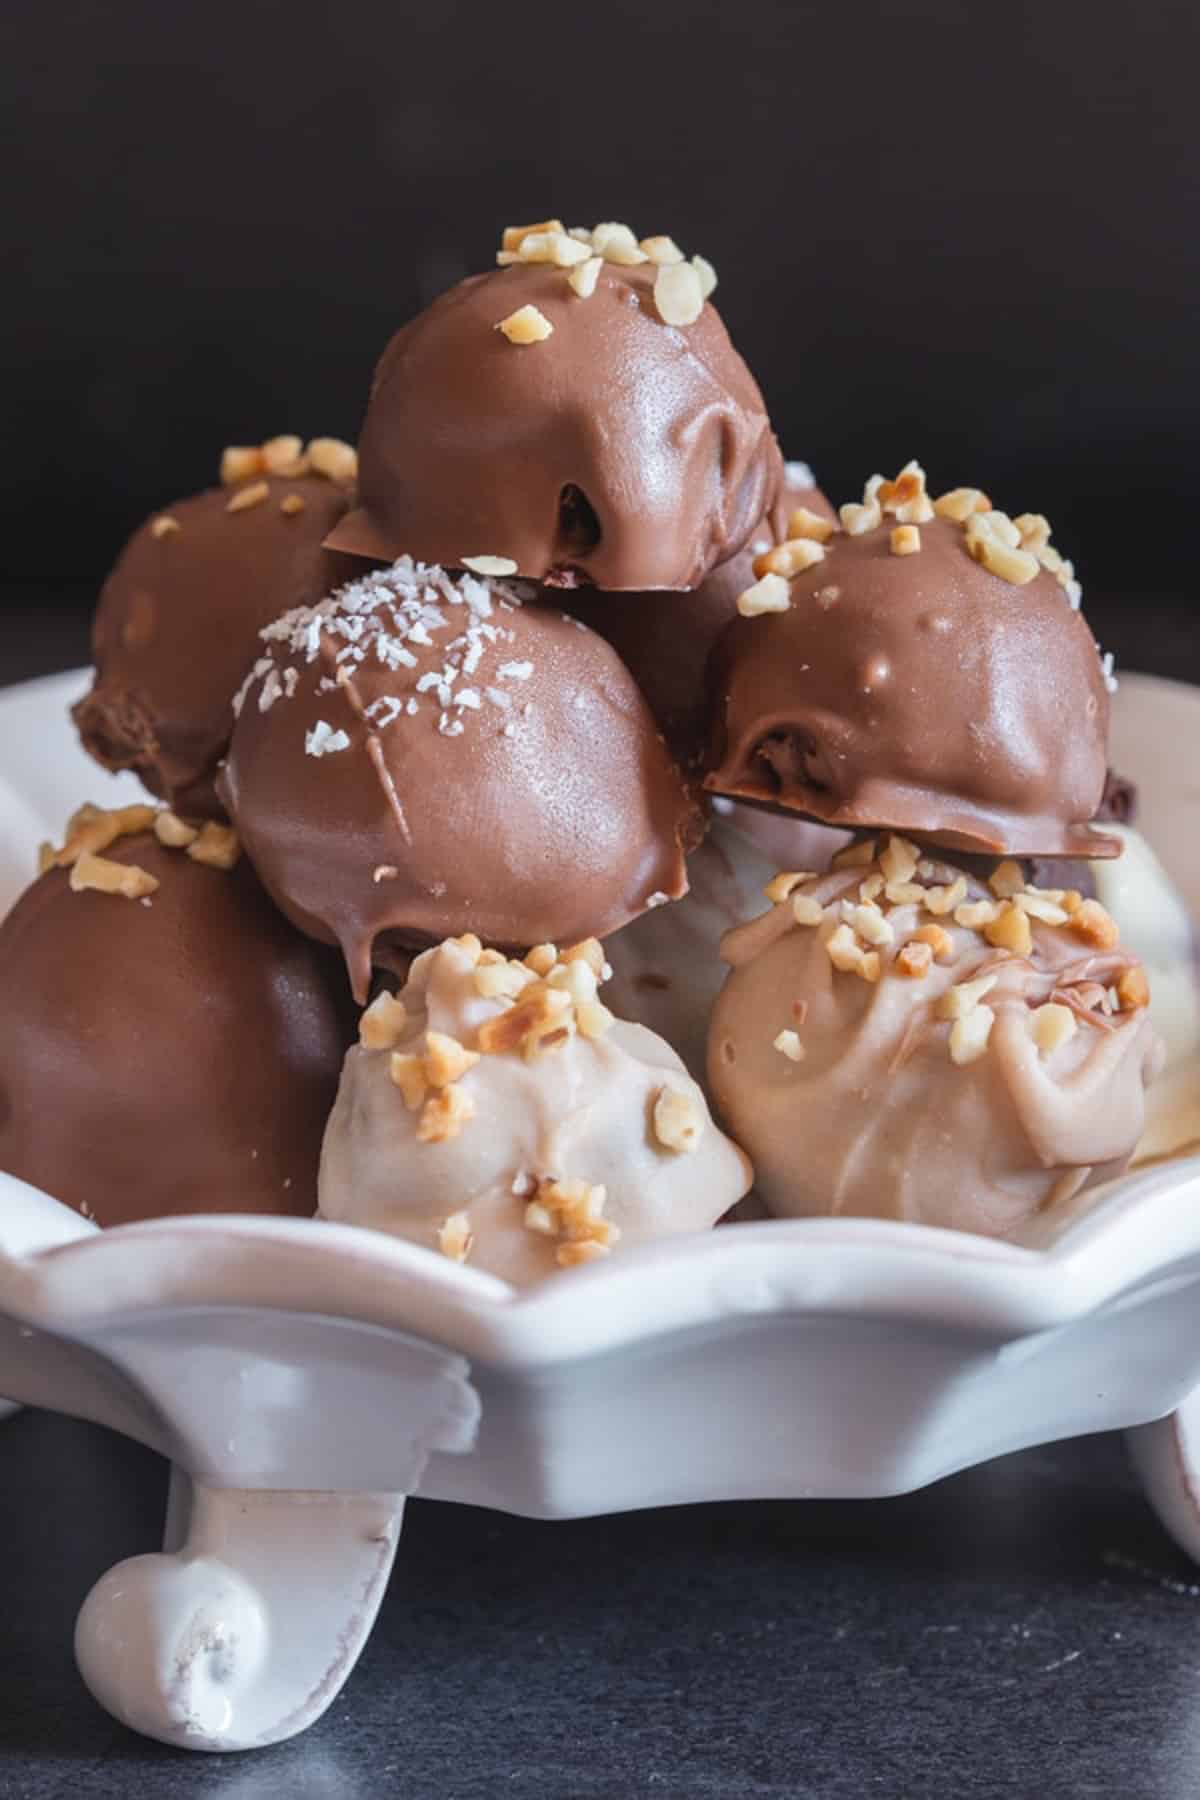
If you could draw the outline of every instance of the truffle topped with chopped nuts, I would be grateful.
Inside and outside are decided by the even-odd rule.
[[[602,946],[594,938],[561,950],[543,943],[519,961],[482,948],[477,938],[464,935],[419,955],[398,998],[382,996],[361,1016],[359,1045],[348,1053],[321,1160],[320,1213],[325,1218],[384,1230],[521,1285],[659,1236],[709,1228],[745,1193],[751,1178],[746,1158],[713,1124],[702,1095],[669,1045],[644,1028],[615,1019],[597,992],[607,973]]]
[[[737,599],[753,583],[753,559],[777,539],[786,539],[790,522],[800,513],[836,522],[836,511],[816,486],[807,464],[790,462],[785,465],[785,486],[771,518],[742,551],[712,571],[692,592],[608,593],[587,586],[556,595],[565,609],[605,637],[620,654],[640,685],[673,751],[687,770],[698,768],[703,760],[708,737],[707,662],[714,643],[737,612]]]
[[[644,910],[685,893],[684,854],[700,836],[701,818],[630,674],[604,640],[555,610],[527,605],[515,584],[416,564],[406,558],[263,630],[262,652],[237,699],[239,715],[220,789],[248,854],[270,894],[300,928],[342,946],[356,994],[365,999],[373,956],[396,944],[418,949],[465,929],[505,946],[610,933]]]
[[[670,240],[611,236],[618,227],[599,227],[585,239],[551,228],[513,228],[510,266],[466,280],[445,293],[392,339],[377,368],[360,441],[360,509],[346,516],[327,541],[341,550],[389,559],[403,553],[451,567],[476,566],[564,586],[586,583],[610,590],[692,589],[748,542],[778,498],[783,465],[759,390],[705,293],[712,270],[685,261]],[[527,243],[537,247],[537,259],[520,255]]]
[[[755,1162],[757,1191],[775,1214],[842,1214],[893,1218],[1011,1237],[1043,1211],[1122,1171],[1143,1130],[1146,1088],[1162,1067],[1163,1048],[1147,1012],[1148,986],[1141,962],[1121,948],[1116,925],[1104,908],[1072,891],[1033,888],[1013,860],[996,864],[987,883],[923,856],[917,844],[893,834],[878,848],[870,838],[841,853],[827,876],[781,873],[765,889],[773,909],[726,935],[721,954],[733,967],[714,1009],[709,1042],[709,1079],[716,1106]]]
[[[104,1226],[181,1213],[312,1213],[322,1130],[354,1025],[337,956],[296,932],[269,902],[227,828],[211,822],[199,832],[168,811],[132,805],[112,813],[86,806],[71,820],[63,847],[43,849],[43,871],[0,926],[0,1168],[44,1190]]]
[[[175,503],[145,521],[131,537],[103,588],[93,626],[94,681],[90,692],[75,708],[74,717],[87,751],[108,769],[134,769],[149,789],[192,818],[219,815],[212,780],[233,726],[230,698],[254,657],[257,631],[288,608],[311,603],[361,567],[322,548],[322,540],[347,508],[354,463],[353,450],[332,440],[316,440],[306,452],[297,438],[280,438],[261,447],[229,450],[222,461],[226,484]]]
[[[934,502],[925,493],[923,472],[912,464],[891,484],[873,478],[862,503],[842,508],[840,529],[818,519],[756,561],[757,582],[739,599],[739,613],[714,650],[712,667],[713,735],[708,790],[765,803],[850,828],[891,826],[959,850],[1055,856],[1115,855],[1116,842],[1088,829],[1104,789],[1111,672],[1081,614],[1074,573],[1052,547],[1046,520],[1031,514],[1010,521],[975,490],[957,489]]]

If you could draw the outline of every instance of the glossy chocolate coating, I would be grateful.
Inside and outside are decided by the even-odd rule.
[[[390,341],[377,368],[359,446],[360,504],[330,536],[335,548],[390,560],[403,553],[452,568],[479,554],[513,559],[521,576],[562,586],[584,581],[609,590],[691,589],[745,545],[778,496],[784,470],[760,392],[710,303],[687,328],[663,324],[653,302],[655,268],[604,265],[590,298],[577,296],[562,269],[541,265],[506,268],[466,280],[445,293]],[[514,345],[495,327],[525,305],[536,307],[553,325],[553,335],[532,345]]]
[[[887,825],[957,850],[1052,856],[1114,854],[1115,842],[1087,829],[1104,792],[1109,704],[1100,659],[1089,627],[1048,572],[1015,587],[971,560],[961,526],[938,518],[921,526],[921,552],[902,557],[890,553],[890,523],[859,537],[835,535],[824,559],[793,580],[789,610],[734,620],[713,651],[713,765],[704,785],[715,793],[766,803],[852,829]]]
[[[48,871],[24,893],[0,928],[0,1002],[6,1027],[0,1045],[0,1167],[107,1225],[181,1213],[235,1212],[307,1215],[314,1211],[320,1142],[354,1024],[337,958],[299,934],[273,908],[243,857],[232,873],[206,867],[144,833],[117,841],[105,857],[143,868],[160,882],[149,904],[92,891],[72,892],[66,869]]]
[[[259,629],[288,608],[313,602],[359,567],[322,548],[322,540],[347,507],[348,489],[318,476],[267,479],[268,498],[233,514],[227,508],[236,488],[212,489],[175,503],[144,522],[127,543],[102,590],[93,627],[94,684],[73,714],[86,749],[106,768],[135,770],[149,790],[191,818],[219,815],[212,779],[233,727],[231,699],[254,657]],[[298,513],[282,514],[279,503],[290,494],[305,502]],[[180,527],[156,536],[155,524],[168,516]]]
[[[302,930],[342,946],[356,994],[365,997],[372,958],[396,943],[417,948],[471,930],[488,944],[523,948],[540,941],[568,943],[615,930],[654,903],[685,893],[684,853],[699,836],[699,814],[631,676],[605,642],[559,611],[502,601],[502,592],[480,581],[424,587],[411,574],[372,576],[366,603],[351,598],[312,633],[312,653],[277,640],[242,706],[220,788],[248,854],[273,898]],[[389,669],[376,647],[409,627],[422,590],[438,600],[404,648],[412,665]],[[349,739],[346,747],[315,756],[305,749],[322,726]],[[294,674],[294,693],[261,705],[265,685]],[[443,596],[465,590],[492,610],[476,615]],[[453,656],[467,665],[439,695],[434,683]]]
[[[674,753],[687,769],[697,768],[702,761],[709,727],[705,673],[712,646],[736,613],[737,598],[754,580],[752,565],[757,550],[784,537],[790,510],[802,506],[836,522],[836,512],[818,488],[788,480],[770,518],[739,553],[712,571],[694,592],[651,591],[636,593],[610,593],[584,587],[554,598],[612,644],[634,675]]]

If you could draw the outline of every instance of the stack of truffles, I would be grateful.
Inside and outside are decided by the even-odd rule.
[[[106,769],[136,771],[155,803],[81,808],[0,930],[0,1165],[108,1225],[184,1211],[279,1212],[374,1227],[521,1284],[727,1217],[752,1186],[769,1213],[871,1213],[1007,1236],[1125,1167],[1144,1129],[1146,1088],[1163,1061],[1142,963],[1124,948],[1090,870],[1123,848],[1101,825],[1111,673],[1080,612],[1080,587],[1040,514],[1005,515],[975,488],[931,495],[915,462],[835,512],[801,464],[784,463],[758,389],[714,309],[712,265],[618,223],[569,230],[554,220],[504,230],[494,270],[458,284],[395,335],[378,363],[358,446],[286,436],[223,452],[219,487],[169,506],[135,532],[103,589],[95,622],[95,683],[74,714],[84,745]]]

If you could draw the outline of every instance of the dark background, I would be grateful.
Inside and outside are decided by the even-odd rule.
[[[6,0],[0,11],[0,86],[10,133],[4,164],[3,413],[12,466],[3,485],[2,560],[11,607],[60,609],[63,655],[75,647],[96,581],[142,514],[213,480],[220,446],[288,430],[354,436],[373,359],[392,330],[447,283],[490,262],[501,223],[559,212],[569,222],[625,217],[641,232],[667,230],[718,265],[720,309],[761,381],[788,453],[809,459],[836,501],[855,496],[866,473],[920,456],[935,487],[981,483],[1011,510],[1043,509],[1079,566],[1093,623],[1120,660],[1170,672],[1190,639],[1199,381],[1195,348],[1198,158],[1194,118],[1200,15],[1191,0],[1153,0],[1133,8],[1052,0],[994,8],[953,0],[856,7],[833,0],[611,0],[589,8],[563,0],[348,1]],[[20,633],[12,633],[0,676],[21,673]]]

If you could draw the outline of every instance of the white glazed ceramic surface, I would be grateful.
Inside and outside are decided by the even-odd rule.
[[[1129,1177],[1035,1249],[908,1225],[850,1219],[771,1222],[656,1243],[523,1291],[404,1242],[349,1227],[283,1219],[214,1217],[152,1222],[105,1233],[24,1185],[0,1176],[0,1392],[106,1423],[160,1450],[176,1468],[164,1552],[122,1565],[99,1582],[80,1613],[76,1647],[82,1673],[103,1705],[140,1731],[190,1748],[233,1749],[279,1741],[317,1718],[342,1685],[368,1633],[392,1563],[406,1494],[415,1492],[551,1518],[721,1497],[878,1495],[903,1491],[1005,1450],[1099,1429],[1128,1426],[1150,1495],[1180,1542],[1200,1554],[1195,1471],[1200,1432],[1187,1397],[1200,1386],[1200,1157]],[[64,711],[83,678],[69,675],[0,698],[0,904],[25,885],[37,838],[56,835],[73,806],[117,791],[76,749]],[[1145,830],[1195,906],[1200,897],[1200,693],[1127,676],[1117,702],[1115,760],[1144,783]]]

